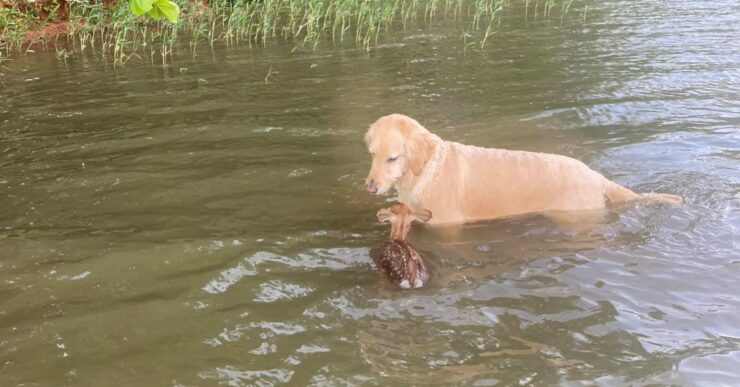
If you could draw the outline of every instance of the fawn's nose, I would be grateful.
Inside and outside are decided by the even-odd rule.
[[[376,193],[378,189],[377,185],[374,181],[373,179],[368,179],[366,182],[365,187],[367,191],[372,193]]]

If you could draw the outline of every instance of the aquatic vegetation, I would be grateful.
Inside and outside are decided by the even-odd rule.
[[[226,44],[264,44],[270,39],[277,38],[314,46],[327,39],[336,44],[351,43],[369,50],[377,44],[382,32],[392,28],[400,28],[443,20],[451,20],[464,25],[466,41],[474,31],[478,36],[477,45],[484,47],[499,27],[501,11],[514,3],[530,8],[534,6],[533,17],[550,17],[557,1],[561,5],[561,11],[566,12],[573,0],[438,0],[135,0],[125,1],[103,0],[42,0],[46,7],[43,12],[30,12],[38,8],[21,8],[17,5],[0,9],[0,39],[5,52],[19,51],[34,44],[45,43],[49,37],[35,40],[29,37],[32,31],[64,19],[69,50],[83,53],[90,49],[106,58],[112,57],[115,64],[122,64],[132,58],[161,57],[164,63],[172,55],[174,42],[179,38],[189,39],[193,54],[199,42],[204,41],[213,46],[217,41]]]
[[[9,61],[13,60],[9,58],[8,58],[3,55],[2,51],[0,51],[0,65],[2,65],[2,63]]]
[[[56,52],[57,59],[64,61],[71,57],[71,53],[65,49],[63,48],[61,49],[57,49]]]

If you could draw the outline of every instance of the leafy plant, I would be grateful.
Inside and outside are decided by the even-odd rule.
[[[171,23],[177,23],[179,12],[179,6],[175,3],[169,0],[130,0],[130,9],[133,14],[140,16],[146,15],[155,20],[160,20],[165,17]]]
[[[66,49],[62,48],[63,49],[57,49],[56,52],[57,59],[61,60],[66,62],[67,59],[71,57],[72,54],[68,51]]]

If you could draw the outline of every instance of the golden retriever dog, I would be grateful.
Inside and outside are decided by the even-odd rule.
[[[392,114],[381,118],[372,124],[365,136],[365,142],[373,159],[365,189],[374,194],[386,194],[392,187],[397,190],[399,200],[415,210],[428,209],[434,214],[431,224],[457,223],[496,218],[535,212],[567,211],[604,209],[608,204],[639,200],[673,203],[683,203],[680,196],[659,193],[639,194],[609,180],[580,161],[561,155],[477,147],[444,140],[429,131],[412,118],[399,114]]]

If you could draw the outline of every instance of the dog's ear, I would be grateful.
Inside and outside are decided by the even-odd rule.
[[[420,175],[426,162],[431,158],[434,150],[435,144],[430,134],[428,133],[418,131],[411,134],[407,140],[405,146],[405,155],[408,161],[410,167],[414,175]]]
[[[389,210],[391,209],[384,208],[386,209],[382,209],[378,210],[377,215],[376,215],[379,222],[387,222],[391,221],[395,218],[395,214],[394,214]]]
[[[426,209],[421,209],[423,210],[415,211],[412,214],[412,219],[415,220],[425,223],[429,221],[432,217],[432,212]]]
[[[365,134],[363,139],[366,146],[368,147],[370,146],[371,138],[371,129],[373,128],[370,128]]]

